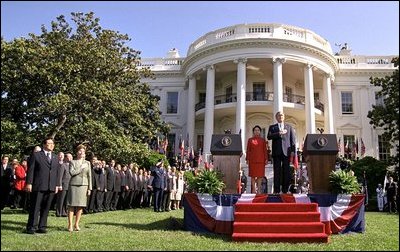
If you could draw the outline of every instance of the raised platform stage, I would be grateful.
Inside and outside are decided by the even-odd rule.
[[[364,194],[346,195],[318,194],[282,194],[278,195],[272,194],[228,194],[214,195],[186,193],[184,197],[184,226],[186,230],[194,232],[202,232],[232,235],[233,240],[268,241],[276,241],[276,237],[281,236],[284,240],[303,241],[304,237],[299,234],[299,230],[310,230],[308,236],[315,236],[316,241],[327,242],[326,235],[353,232],[361,233],[365,231]],[[285,232],[291,233],[290,238]],[[282,225],[288,227],[282,230]],[[295,222],[309,222],[300,224]],[[250,204],[252,203],[263,203],[261,204]],[[257,236],[262,237],[257,240]]]

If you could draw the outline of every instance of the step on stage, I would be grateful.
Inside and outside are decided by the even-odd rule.
[[[330,234],[342,234],[352,232],[364,233],[365,229],[364,194],[343,195],[321,194],[231,194],[212,195],[189,193],[184,194],[184,226],[186,230],[194,232],[226,234],[231,235],[234,241],[310,242],[327,242]]]

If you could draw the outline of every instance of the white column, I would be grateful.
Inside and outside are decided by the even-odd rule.
[[[331,84],[332,76],[328,74],[326,74],[323,79],[323,89],[325,98],[324,101],[324,122],[325,128],[324,132],[327,134],[334,134],[333,116],[332,99]]]
[[[196,83],[196,79],[193,75],[189,76],[189,81],[188,100],[187,125],[187,134],[189,137],[188,142],[188,146],[191,147],[193,146],[194,140],[195,120],[195,101]]]
[[[272,57],[273,65],[273,81],[274,85],[273,106],[273,116],[275,119],[275,114],[279,111],[283,112],[283,84],[282,67],[283,63],[285,63],[286,59],[282,58],[278,58],[274,57],[273,59]]]
[[[215,82],[215,69],[213,65],[209,65],[204,68],[207,69],[206,92],[205,116],[204,125],[204,143],[203,150],[204,161],[209,161],[208,158],[211,153],[210,150],[211,142],[211,138],[213,133],[214,123],[214,104]]]
[[[314,110],[315,106],[314,97],[313,76],[313,72],[312,70],[313,66],[310,64],[307,64],[304,68],[304,73],[305,91],[305,95],[306,125],[306,134],[312,133],[310,134],[312,134],[316,132],[315,123],[315,114]]]
[[[244,153],[246,125],[246,65],[247,59],[240,58],[235,60],[234,59],[234,63],[237,63],[237,93],[236,116],[236,129],[235,133],[237,133],[241,130],[242,152]]]

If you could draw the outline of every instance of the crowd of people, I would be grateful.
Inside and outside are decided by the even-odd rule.
[[[43,148],[36,147],[31,156],[25,159],[21,163],[15,159],[9,162],[9,156],[5,155],[2,158],[1,181],[1,211],[7,206],[13,209],[20,208],[29,213],[28,221],[26,227],[26,234],[47,233],[47,222],[49,211],[54,209],[56,217],[67,217],[67,230],[71,232],[80,230],[80,221],[82,214],[86,214],[109,211],[154,207],[155,212],[166,212],[182,208],[183,195],[186,185],[184,179],[184,169],[180,170],[175,167],[165,166],[161,159],[149,169],[139,167],[136,163],[124,164],[119,164],[112,160],[108,163],[104,160],[98,160],[96,156],[91,157],[91,161],[86,161],[86,149],[85,145],[79,145],[76,150],[75,157],[70,153],[60,152],[54,155],[54,139],[48,138],[43,141]],[[186,169],[191,170],[190,165],[186,164]]]

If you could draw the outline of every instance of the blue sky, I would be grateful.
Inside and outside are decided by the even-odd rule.
[[[128,35],[132,40],[128,45],[134,49],[142,51],[142,58],[157,57],[165,57],[167,52],[172,48],[178,48],[181,57],[185,56],[191,43],[203,35],[214,30],[233,25],[247,23],[281,23],[295,26],[311,30],[329,41],[334,52],[339,51],[335,44],[348,43],[354,55],[399,55],[399,2],[395,1],[379,2],[370,2],[366,1],[358,2],[347,1],[313,2],[293,2],[289,1],[279,2],[256,1],[250,2],[189,1],[185,2],[145,2],[137,1],[129,2],[107,1],[29,1],[25,2],[1,1],[1,34],[7,42],[18,37],[27,37],[28,33],[41,34],[40,28],[42,24],[49,28],[51,21],[61,14],[65,15],[70,23],[70,12],[86,12],[93,11],[100,20],[102,28],[115,30]]]

